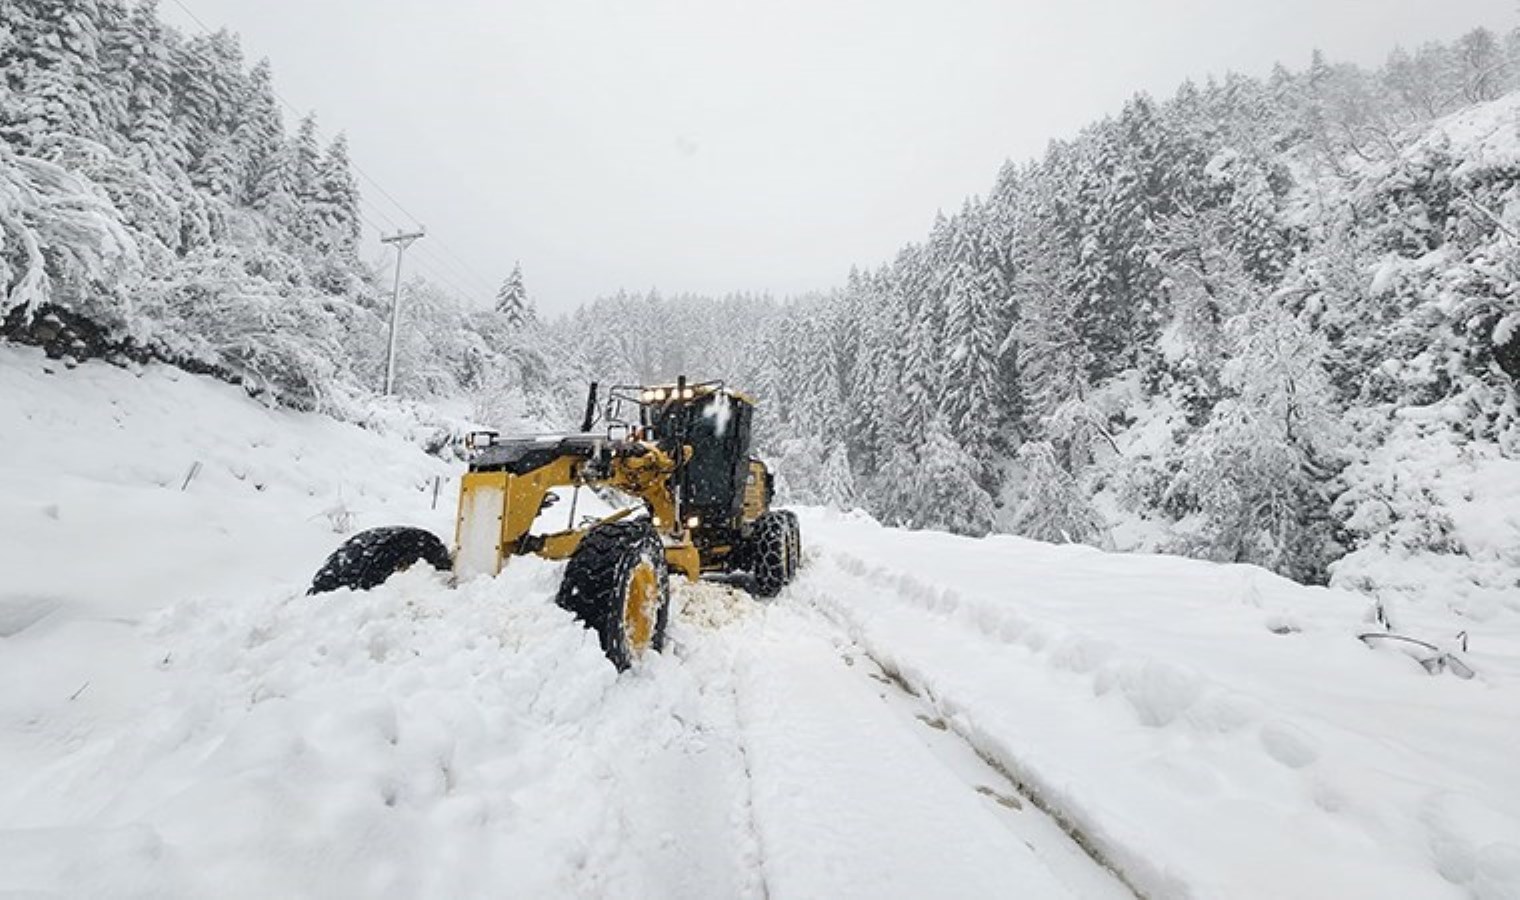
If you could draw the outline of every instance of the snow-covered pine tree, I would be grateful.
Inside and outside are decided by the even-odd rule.
[[[843,442],[836,442],[825,459],[822,473],[820,477],[819,500],[828,507],[845,511],[853,510],[857,501],[857,493],[848,452]]]
[[[832,305],[816,301],[805,306],[796,362],[791,369],[791,376],[796,387],[793,424],[794,435],[816,436],[828,447],[843,437],[842,423],[844,411],[840,387],[840,361],[838,351],[837,323]]]
[[[171,62],[177,74],[174,82],[175,120],[183,129],[187,154],[185,170],[196,185],[204,187],[236,180],[239,164],[222,151],[236,126],[245,90],[244,60],[237,37],[223,29],[212,33],[196,35],[176,46]]]
[[[872,274],[852,268],[840,302],[842,306],[841,319],[855,335],[855,350],[852,370],[842,382],[850,386],[843,398],[845,410],[841,429],[853,459],[865,458],[867,465],[874,461],[874,453],[881,431],[874,395],[866,386],[876,384],[879,379],[885,345],[882,299],[878,292],[878,285]]]
[[[503,317],[508,328],[515,333],[530,327],[536,320],[536,316],[526,291],[520,263],[518,262],[498,290],[495,301],[495,311]]]
[[[983,210],[969,202],[956,220],[951,273],[947,280],[947,310],[945,332],[946,358],[939,409],[970,455],[980,464],[979,481],[990,490],[995,490],[994,463],[1004,421],[999,385],[1000,355],[1007,324],[998,311],[1003,301],[996,262],[982,257],[981,231],[986,227]]]
[[[293,202],[288,219],[284,222],[300,249],[314,246],[322,228],[319,198],[322,155],[319,144],[315,114],[309,114],[301,119],[296,132],[286,148],[288,159],[289,188]]]
[[[284,132],[279,105],[273,91],[270,64],[266,58],[256,64],[249,73],[245,97],[238,124],[233,134],[234,143],[243,162],[244,181],[241,187],[241,201],[266,212],[287,211],[293,201],[288,155],[285,150]]]
[[[1091,389],[1088,382],[1087,348],[1077,333],[1072,300],[1062,286],[1065,277],[1056,266],[1056,258],[1052,255],[1032,258],[1030,268],[1021,273],[1014,287],[1022,314],[1017,332],[1019,365],[1025,394],[1024,406],[1035,419],[1035,432],[1050,440],[1067,470],[1075,476],[1092,461],[1095,441],[1106,435],[1101,413],[1090,405]]]
[[[104,144],[107,136],[94,101],[106,93],[99,61],[99,16],[94,4],[25,2],[21,0],[0,0],[0,26],[6,33],[0,44],[1,102],[0,107],[0,140],[19,152],[45,156],[48,148],[62,141],[83,140]]]
[[[1107,525],[1092,505],[1086,487],[1066,469],[1048,441],[1028,441],[1021,446],[1016,454],[1021,476],[1021,501],[1014,515],[1012,527],[1016,533],[1026,537],[1056,543],[1084,543],[1098,545],[1106,533]]]
[[[361,230],[359,207],[359,191],[350,167],[346,135],[339,133],[332,142],[322,160],[317,176],[316,192],[312,200],[316,229],[314,247],[321,253],[351,256],[356,252]]]
[[[184,126],[175,120],[173,45],[158,17],[155,0],[146,0],[133,6],[122,21],[106,35],[107,64],[128,90],[123,124],[132,157],[154,170],[174,174],[183,172],[189,160]]]
[[[1224,330],[1225,320],[1244,310],[1260,291],[1234,248],[1239,243],[1226,208],[1216,206],[1197,210],[1182,210],[1158,226],[1155,249],[1169,306],[1168,322],[1161,344],[1160,361],[1170,378],[1169,395],[1185,411],[1192,425],[1201,425],[1221,395],[1220,368],[1229,352]]]

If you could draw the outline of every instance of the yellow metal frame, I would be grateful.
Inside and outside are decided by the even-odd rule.
[[[683,523],[676,521],[676,500],[669,481],[677,466],[671,456],[650,445],[643,454],[613,459],[608,477],[589,482],[585,477],[585,458],[564,455],[522,475],[505,472],[467,472],[462,478],[455,533],[456,573],[465,554],[465,544],[488,539],[486,565],[472,558],[471,565],[478,569],[467,574],[498,574],[509,557],[531,552],[548,559],[565,559],[573,554],[590,527],[565,530],[526,540],[550,490],[559,486],[602,484],[645,501],[664,540],[667,565],[695,582],[701,574],[701,558]],[[477,506],[500,502],[499,528],[485,536],[465,532],[476,526]],[[589,527],[626,518],[636,510],[631,507],[617,511]]]
[[[765,488],[766,467],[761,462],[750,460],[748,467],[748,472],[743,499],[742,516],[745,522],[752,522],[765,512],[768,507]]]

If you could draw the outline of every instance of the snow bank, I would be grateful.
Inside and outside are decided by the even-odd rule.
[[[1332,584],[1365,591],[1379,599],[1393,625],[1442,640],[1466,631],[1472,645],[1485,647],[1508,659],[1520,659],[1520,574],[1520,460],[1508,458],[1494,444],[1461,441],[1436,410],[1407,409],[1389,427],[1389,435],[1345,476],[1352,486],[1338,504],[1350,527],[1367,536],[1362,546],[1332,566]]]
[[[1128,556],[999,536],[981,540],[895,531],[827,513],[803,517],[813,556],[797,590],[834,617],[881,662],[931,698],[952,726],[994,757],[1062,815],[1140,888],[1154,896],[1445,896],[1514,897],[1520,890],[1520,775],[1513,758],[1520,739],[1520,676],[1507,643],[1486,640],[1461,657],[1479,673],[1473,681],[1432,675],[1403,653],[1369,650],[1355,636],[1370,629],[1368,598],[1345,592],[1302,587],[1253,567],[1216,565],[1166,556]]]
[[[57,693],[32,689],[6,703],[6,728],[21,724],[54,743],[54,758],[0,795],[0,888],[65,890],[70,896],[497,896],[505,884],[522,896],[733,896],[748,891],[734,876],[749,870],[722,839],[745,814],[728,758],[738,751],[708,737],[694,672],[657,658],[637,676],[619,681],[591,635],[551,601],[559,567],[526,560],[504,576],[448,591],[433,572],[409,571],[370,593],[340,591],[319,599],[287,593],[233,606],[212,601],[178,604],[154,618],[117,675],[142,681],[131,706],[109,720],[74,713]],[[5,679],[42,667],[61,636],[30,631],[7,649]],[[74,633],[69,648],[91,650],[93,644]],[[94,646],[106,648],[121,637],[102,633]]]
[[[33,349],[0,346],[0,432],[6,439],[0,460],[0,573],[0,635],[49,610],[64,606],[82,615],[126,617],[188,597],[296,585],[308,577],[339,539],[335,524],[354,530],[381,524],[411,524],[446,528],[454,512],[449,480],[458,469],[399,441],[324,417],[259,406],[240,389],[158,364],[131,371],[94,361],[69,370]],[[442,480],[438,510],[430,508],[435,477]]]

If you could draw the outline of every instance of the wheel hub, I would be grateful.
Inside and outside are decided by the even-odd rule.
[[[623,618],[624,632],[631,655],[639,656],[649,647],[652,641],[658,604],[659,590],[656,571],[653,565],[643,560],[635,568],[630,576],[624,601]]]

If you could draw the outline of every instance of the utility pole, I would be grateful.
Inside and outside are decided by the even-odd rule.
[[[399,232],[394,235],[380,237],[381,243],[397,245],[397,253],[392,308],[391,312],[384,389],[384,394],[389,397],[393,392],[401,284],[402,260],[406,249],[415,241],[425,236],[425,229],[419,227],[416,232],[406,233]]]

